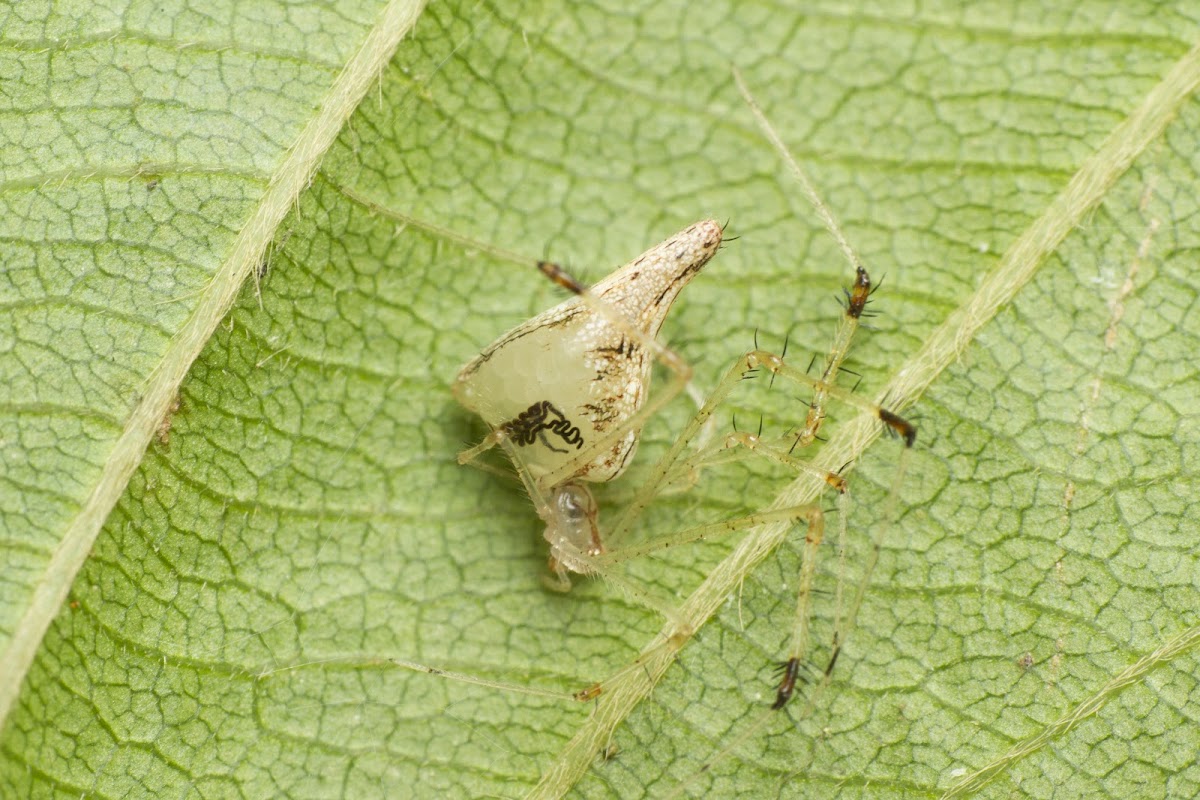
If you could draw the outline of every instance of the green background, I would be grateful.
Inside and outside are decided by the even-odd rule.
[[[226,315],[202,302],[212,287],[240,278],[230,253],[310,124],[378,21],[378,4],[18,3],[0,11],[0,661],[18,665],[23,633],[49,623],[28,669],[0,673],[14,699],[0,739],[0,795],[7,797],[298,797],[521,796],[567,759],[563,748],[600,708],[452,682],[389,665],[392,656],[521,684],[573,692],[630,664],[661,627],[653,615],[596,581],[560,597],[542,588],[546,551],[529,501],[510,481],[455,465],[454,454],[483,433],[448,393],[455,371],[488,341],[559,298],[533,271],[447,237],[444,230],[534,257],[550,256],[592,281],[697,218],[727,219],[733,240],[687,290],[663,331],[706,388],[754,341],[778,349],[787,333],[798,365],[827,348],[850,271],[737,95],[729,68],[736,64],[883,286],[850,358],[864,396],[877,395],[964,302],[1128,116],[1179,70],[1192,76],[1200,21],[1191,3],[1066,3],[1058,13],[1039,3],[754,4],[434,4],[377,76],[280,225],[248,233],[269,254]],[[802,529],[753,571],[614,734],[615,756],[596,760],[580,781],[547,778],[546,790],[590,797],[665,796],[684,781],[695,796],[938,797],[975,769],[999,768],[979,797],[1185,797],[1200,791],[1197,665],[1200,429],[1199,105],[1190,99],[1158,111],[1172,118],[1067,237],[955,358],[925,368],[931,387],[908,411],[921,427],[890,533],[856,630],[828,687],[769,721],[699,777],[696,770],[763,715],[791,624]],[[179,410],[149,444],[73,576],[51,568],[87,501],[114,471],[114,453],[189,322],[208,314],[215,331],[178,384]],[[654,505],[641,536],[769,506],[788,476],[752,463],[708,473],[695,488]],[[854,586],[880,523],[901,447],[880,439],[853,467],[847,583]],[[716,541],[631,565],[632,575],[683,600],[733,543]],[[718,419],[782,434],[802,416],[801,391],[752,381]],[[601,491],[602,509],[618,509],[689,412],[681,401],[646,428],[643,454],[627,478]],[[825,663],[838,568],[832,546],[822,548],[813,664]],[[37,588],[67,583],[66,605],[38,604]],[[1065,731],[1054,722],[1091,703],[1099,710]],[[853,412],[831,411],[830,448]],[[1041,734],[1051,740],[1016,757],[1005,753]]]

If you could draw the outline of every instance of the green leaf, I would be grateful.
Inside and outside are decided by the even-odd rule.
[[[0,796],[328,797],[586,795],[773,796],[941,796],[965,780],[983,796],[1191,796],[1196,790],[1197,478],[1200,456],[1197,242],[1199,26],[1186,9],[1085,2],[1060,15],[1035,7],[885,9],[655,8],[433,6],[407,40],[407,6],[87,7],[55,12],[22,2],[0,22],[0,293],[0,493],[6,568],[0,576]],[[845,575],[830,544],[820,548],[812,670],[828,659],[837,586],[857,587],[876,535],[888,533],[860,617],[828,685],[814,679],[783,713],[767,712],[791,628],[804,529],[754,531],[632,563],[631,576],[677,601],[694,628],[638,660],[665,627],[655,615],[596,580],[560,596],[543,588],[546,550],[528,500],[512,481],[454,463],[483,430],[449,395],[454,371],[490,340],[557,299],[532,269],[496,258],[495,248],[557,259],[592,280],[697,218],[729,218],[732,241],[686,291],[663,331],[707,389],[757,338],[802,365],[827,349],[850,270],[732,87],[736,63],[882,285],[849,359],[865,398],[884,392],[920,425],[889,532],[888,495],[903,449],[854,410],[832,409],[816,459],[835,468],[853,460]],[[691,490],[656,501],[639,537],[818,496],[810,482],[753,463],[705,472]],[[801,391],[753,380],[721,412],[780,434],[802,416]],[[650,425],[631,473],[600,492],[609,519],[690,412],[682,400]],[[434,676],[396,666],[391,657],[564,693],[615,675],[587,705]]]

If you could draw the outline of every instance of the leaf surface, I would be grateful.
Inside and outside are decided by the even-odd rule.
[[[0,495],[7,569],[0,581],[0,656],[9,697],[0,775],[4,795],[263,797],[518,796],[529,793],[632,797],[683,791],[706,796],[941,796],[982,769],[981,796],[1189,796],[1196,789],[1197,479],[1200,452],[1197,289],[1197,23],[1184,6],[1087,3],[1060,18],[1035,6],[883,8],[720,6],[699,14],[671,6],[502,8],[437,4],[388,62],[377,42],[388,7],[228,6],[201,16],[181,7],[54,16],[23,3],[3,26],[0,148],[5,320],[0,323]],[[630,564],[630,575],[699,616],[674,659],[635,661],[663,627],[651,612],[595,580],[562,597],[546,591],[540,525],[515,483],[454,464],[454,453],[484,432],[449,396],[455,370],[491,339],[557,300],[533,270],[495,257],[493,248],[559,260],[591,281],[697,218],[729,218],[732,241],[687,290],[663,331],[706,388],[758,338],[802,364],[828,347],[849,269],[734,91],[729,66],[736,63],[882,285],[850,358],[865,397],[888,391],[921,428],[866,602],[828,687],[814,680],[786,711],[763,721],[792,623],[803,527],[728,537]],[[882,525],[901,448],[854,411],[833,408],[816,458],[847,469],[852,485],[845,575],[837,567],[835,512],[821,550],[812,669],[825,666],[838,584],[853,592]],[[753,463],[705,472],[695,487],[655,503],[638,537],[816,496],[781,472]],[[803,391],[751,380],[718,419],[781,434],[803,416]],[[681,400],[647,428],[637,465],[600,495],[605,518],[613,517],[690,411]],[[403,658],[506,682],[570,692],[613,674],[601,699],[586,705],[414,673],[386,660]]]

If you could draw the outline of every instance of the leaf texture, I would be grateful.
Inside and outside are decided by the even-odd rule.
[[[1033,5],[810,5],[647,6],[438,4],[424,12],[401,4],[120,5],[71,12],[22,3],[0,14],[0,303],[1,697],[0,795],[122,797],[666,796],[909,797],[1175,797],[1197,793],[1197,478],[1200,456],[1197,171],[1198,22],[1188,4],[1086,3],[1060,13]],[[555,259],[592,281],[694,219],[729,218],[728,245],[686,291],[663,331],[706,389],[757,339],[802,364],[828,347],[850,270],[736,94],[730,65],[736,64],[882,284],[849,360],[863,396],[889,395],[921,428],[863,609],[828,686],[818,679],[830,646],[838,586],[852,593],[885,520],[901,448],[853,409],[832,408],[815,460],[850,476],[845,569],[838,567],[835,511],[820,556],[811,681],[785,712],[767,715],[792,622],[804,529],[752,531],[630,563],[630,576],[695,615],[695,628],[639,662],[664,623],[616,588],[585,579],[567,596],[546,592],[540,525],[516,483],[455,464],[454,454],[484,432],[449,396],[455,370],[498,334],[556,301],[555,289],[495,249]],[[833,502],[786,472],[753,462],[706,471],[694,487],[656,502],[635,534],[644,539],[785,502]],[[803,418],[802,391],[748,380],[717,421],[781,434]],[[690,412],[682,400],[650,424],[631,474],[600,491],[603,518],[612,519]],[[584,704],[412,672],[391,657],[566,693],[613,675],[600,699]]]

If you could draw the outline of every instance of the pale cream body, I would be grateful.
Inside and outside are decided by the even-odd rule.
[[[546,536],[552,546],[552,560],[580,572],[571,551],[595,554],[601,550],[595,527],[595,502],[580,481],[600,482],[614,479],[624,471],[636,449],[641,425],[630,423],[646,401],[654,358],[647,346],[659,347],[653,341],[679,292],[718,250],[723,232],[718,222],[708,220],[697,223],[654,247],[591,287],[590,297],[575,296],[507,332],[461,369],[452,389],[458,402],[484,419],[516,463],[547,526]]]

